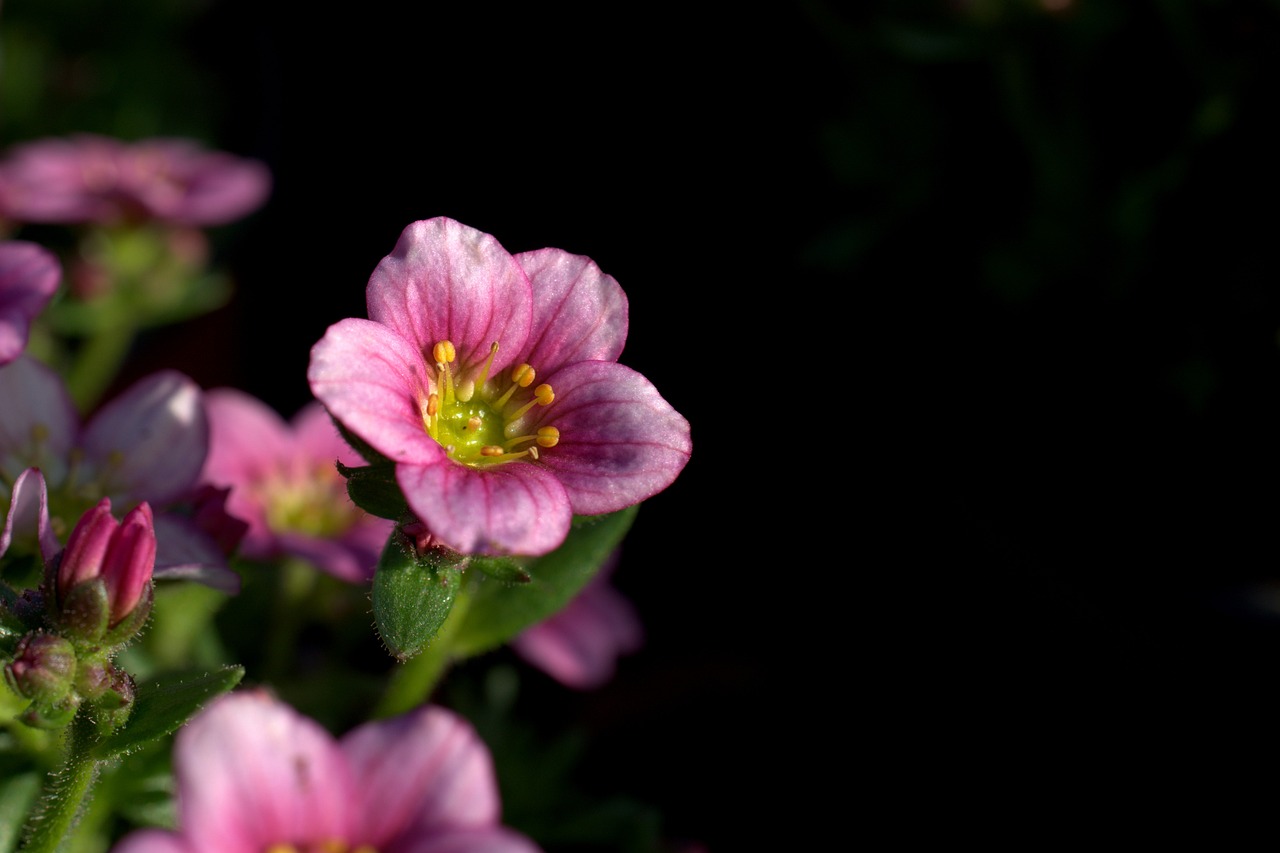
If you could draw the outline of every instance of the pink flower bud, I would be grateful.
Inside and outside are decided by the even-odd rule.
[[[104,498],[82,517],[70,536],[58,569],[57,590],[59,602],[65,601],[71,591],[79,584],[101,578],[107,589],[110,614],[107,624],[115,625],[132,612],[143,597],[151,581],[156,556],[156,541],[153,516],[148,503],[143,502],[125,515],[122,522],[117,522],[112,514],[109,498]]]

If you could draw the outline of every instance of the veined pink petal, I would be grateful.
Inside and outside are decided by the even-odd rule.
[[[541,419],[559,428],[560,442],[542,457],[542,464],[552,471],[566,489],[574,514],[590,515],[616,511],[653,496],[673,483],[692,453],[689,421],[673,409],[644,376],[618,363],[597,361],[572,363],[549,379],[557,392],[554,405],[535,411]]]
[[[40,470],[36,468],[28,468],[18,475],[13,487],[3,529],[0,533],[0,557],[6,552],[16,531],[35,530],[40,547],[42,559],[47,562],[56,555],[61,546],[53,532],[49,517],[47,485]]]
[[[414,222],[404,229],[392,253],[381,261],[372,274],[366,292],[369,319],[395,329],[422,353],[430,353],[434,345],[441,340],[452,340],[458,353],[458,369],[466,370],[487,360],[492,342],[501,344],[493,365],[494,373],[509,365],[524,350],[531,326],[532,298],[528,279],[516,260],[492,236],[444,217]]]
[[[39,465],[56,484],[65,472],[65,460],[73,445],[79,426],[79,417],[60,377],[48,367],[26,355],[0,367],[0,399],[6,402],[0,406],[0,473],[15,477],[22,468]],[[9,468],[16,459],[20,465],[17,469]]]
[[[563,487],[551,473],[534,465],[518,461],[478,471],[447,460],[435,465],[398,465],[396,478],[412,510],[431,532],[446,544],[462,553],[498,555],[505,554],[541,555],[557,548],[567,535],[572,517],[569,500]]]
[[[103,498],[77,521],[70,535],[58,569],[57,587],[60,599],[73,587],[80,583],[102,575],[105,559],[112,541],[120,525],[111,512],[110,498]]]
[[[177,734],[174,759],[179,792],[179,818],[183,833],[201,853],[259,853],[272,844],[286,842],[301,844],[332,839],[351,840],[359,794],[342,751],[326,730],[263,691],[249,690],[221,696]]]
[[[32,319],[42,311],[51,299],[61,280],[61,268],[55,255],[38,244],[25,241],[0,241],[0,364],[8,363],[22,353],[26,346]]]
[[[534,301],[533,333],[523,359],[544,376],[549,376],[565,364],[576,361],[593,360],[616,361],[622,352],[628,330],[628,303],[624,292],[615,279],[603,273],[590,258],[549,248],[517,255],[516,259],[530,278]]]
[[[375,449],[394,461],[427,464],[444,460],[444,450],[426,433],[422,416],[430,386],[423,357],[411,341],[384,324],[356,318],[348,318],[330,326],[321,340],[312,348],[308,376],[312,392],[331,414]]]
[[[109,494],[161,504],[185,495],[196,483],[208,451],[208,425],[198,384],[183,374],[172,370],[162,370],[140,380],[104,405],[93,417],[85,429],[82,441],[87,457],[102,471],[108,471]]]
[[[458,715],[439,706],[425,706],[398,717],[362,725],[343,737],[340,744],[352,769],[360,798],[358,839],[378,847],[407,834],[409,826],[426,837],[451,828],[493,826],[499,819],[501,806],[490,754],[469,723]]]

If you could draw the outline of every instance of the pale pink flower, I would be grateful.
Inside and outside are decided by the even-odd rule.
[[[264,204],[272,186],[268,168],[259,161],[207,149],[195,140],[179,138],[151,138],[133,142],[87,133],[25,141],[10,148],[0,166],[0,217],[19,222],[72,224],[85,223],[112,224],[124,221],[154,221],[196,227],[223,225],[252,213]]]
[[[0,242],[0,366],[12,361],[26,349],[32,320],[45,308],[56,291],[62,276],[58,260],[50,251],[32,242],[15,240]]]
[[[289,423],[262,401],[234,388],[206,390],[205,402],[210,421],[210,448],[201,479],[230,489],[226,502],[227,512],[249,524],[239,548],[242,556],[270,561],[284,555],[298,557],[347,582],[369,581],[394,525],[391,521],[374,517],[355,506],[347,496],[345,479],[337,472],[336,461],[352,467],[365,464],[343,439],[320,403],[307,403]]]
[[[692,452],[689,424],[643,375],[618,363],[628,331],[628,308],[621,286],[588,258],[549,248],[512,256],[491,236],[444,217],[412,223],[373,272],[366,291],[369,319],[347,318],[333,325],[313,348],[308,375],[313,393],[346,429],[395,464],[395,478],[411,510],[438,541],[462,553],[543,555],[564,541],[573,516],[611,513],[647,499],[672,484]]]
[[[532,853],[539,849],[531,840],[501,824],[499,793],[489,752],[468,722],[447,709],[428,705],[399,717],[363,724],[336,741],[323,727],[259,689],[219,697],[177,734],[173,759],[177,786],[177,830],[143,829],[129,834],[113,848],[113,853],[261,853],[268,850],[339,851],[375,850],[384,853]]]
[[[126,512],[146,500],[152,507],[157,541],[155,577],[192,579],[229,591],[239,588],[239,578],[226,564],[227,555],[197,521],[180,510],[200,489],[198,478],[208,451],[208,425],[199,386],[179,371],[163,370],[142,378],[103,405],[83,424],[61,378],[49,367],[25,355],[0,368],[0,464],[0,511],[6,520],[0,535],[0,556],[19,533],[35,532],[42,557],[50,561],[58,550],[58,537],[69,533],[82,514],[105,497]]]
[[[632,603],[608,582],[618,559],[616,552],[590,582],[563,608],[553,616],[526,629],[512,639],[511,646],[517,654],[564,685],[579,690],[595,689],[607,683],[615,674],[619,657],[640,650],[644,639],[643,626]]]

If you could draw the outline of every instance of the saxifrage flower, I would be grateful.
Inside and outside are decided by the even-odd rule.
[[[51,137],[22,142],[10,148],[0,166],[0,217],[22,222],[71,224],[86,223],[111,224],[126,221],[158,221],[184,226],[199,227],[221,225],[243,217],[261,207],[271,192],[270,170],[259,161],[205,148],[194,139],[154,137],[132,142],[95,134],[82,133],[63,137]]]
[[[532,853],[539,849],[530,839],[502,825],[499,794],[490,754],[469,723],[442,707],[427,705],[399,717],[363,724],[336,741],[322,726],[260,689],[230,694],[216,700],[176,734],[174,756],[178,809],[178,830],[144,829],[131,833],[113,848],[113,853],[311,853],[315,851],[422,853]]]
[[[26,349],[32,320],[47,306],[61,281],[61,270],[57,258],[48,250],[38,244],[22,240],[0,241],[0,365],[11,362]]]
[[[588,258],[549,248],[511,256],[493,236],[442,217],[411,223],[373,273],[365,291],[369,319],[349,318],[332,325],[312,350],[308,375],[313,393],[345,428],[395,464],[395,478],[410,508],[438,540],[462,553],[542,555],[562,544],[574,515],[595,515],[621,510],[668,488],[686,464],[691,452],[690,426],[643,375],[618,363],[628,331],[628,304],[620,285]]]
[[[58,552],[58,543],[88,509],[105,497],[126,511],[146,500],[152,507],[158,546],[155,576],[196,580],[224,590],[238,590],[239,578],[226,564],[227,555],[194,518],[178,510],[201,490],[198,478],[208,451],[208,425],[199,385],[181,372],[165,369],[141,378],[98,409],[83,425],[59,375],[45,365],[25,355],[0,368],[0,447],[0,511],[5,519],[0,538],[0,556],[19,535],[33,533],[40,554],[47,562]]]
[[[205,391],[205,402],[210,422],[210,448],[201,479],[229,489],[226,511],[249,525],[238,551],[249,559],[272,560],[286,555],[300,558],[345,581],[362,582],[371,578],[380,553],[389,538],[394,523],[368,514],[351,503],[334,460],[353,466],[364,464],[342,437],[319,402],[308,403],[288,422],[264,402],[232,387]]]

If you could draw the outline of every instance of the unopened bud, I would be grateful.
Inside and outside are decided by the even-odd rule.
[[[32,632],[22,637],[18,644],[12,661],[5,666],[4,673],[7,683],[17,694],[42,704],[51,704],[59,702],[65,698],[70,690],[76,673],[77,659],[72,644],[58,635],[41,632]]]
[[[125,515],[121,523],[112,516],[109,498],[103,498],[94,508],[85,513],[72,532],[61,557],[56,576],[56,590],[59,609],[64,621],[68,618],[85,621],[84,614],[78,616],[67,611],[83,611],[87,604],[77,600],[79,590],[98,582],[102,584],[106,597],[107,627],[117,626],[148,596],[155,564],[156,544],[153,514],[145,501]],[[96,603],[88,609],[96,610]],[[94,592],[95,599],[101,594]]]

